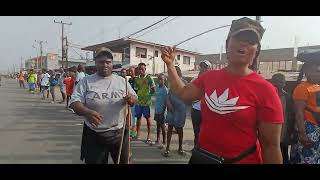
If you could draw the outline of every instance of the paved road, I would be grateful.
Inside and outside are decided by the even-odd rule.
[[[83,118],[76,115],[65,109],[63,105],[50,103],[51,99],[41,100],[40,94],[29,94],[26,89],[20,89],[16,80],[3,79],[2,85],[0,88],[0,97],[1,101],[0,106],[0,163],[29,163],[60,164],[82,164],[79,158],[80,154],[80,147]],[[172,141],[172,157],[166,158],[161,155],[162,151],[156,147],[147,145],[141,141],[136,141],[132,142],[133,156],[133,164],[150,163],[154,164],[167,163],[187,163],[190,156],[190,151],[193,146],[193,138],[192,125],[189,118],[186,122],[184,147],[187,152],[187,156],[181,156],[176,153],[178,140],[177,134],[174,134]],[[146,137],[146,122],[143,120],[141,139]],[[153,140],[155,137],[155,126],[153,128]],[[57,100],[60,100],[60,96],[58,96]],[[59,94],[58,89],[56,94]]]

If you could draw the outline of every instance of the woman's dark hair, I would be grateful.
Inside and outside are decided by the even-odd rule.
[[[281,73],[277,73],[273,75],[271,79],[274,80],[285,80],[285,75]]]
[[[304,63],[301,68],[299,72],[299,74],[296,82],[298,82],[296,84],[298,85],[303,79],[305,74],[305,70],[307,65],[308,64]]]
[[[79,73],[80,72],[85,72],[85,69],[83,65],[79,64],[77,69]]]
[[[261,45],[259,42],[257,49],[256,55],[253,60],[251,65],[249,65],[249,68],[254,71],[257,71],[258,67],[258,63],[257,60],[260,54],[261,50]],[[226,47],[228,47],[228,42],[229,44],[230,37],[228,37],[226,41]]]

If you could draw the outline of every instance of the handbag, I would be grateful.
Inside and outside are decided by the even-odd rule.
[[[256,151],[257,146],[255,144],[248,149],[235,158],[227,159],[218,155],[211,153],[205,150],[198,147],[195,147],[192,151],[192,155],[190,159],[189,164],[231,164],[239,161]]]

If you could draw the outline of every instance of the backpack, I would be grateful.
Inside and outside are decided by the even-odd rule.
[[[58,83],[58,81],[55,77],[51,79],[50,82],[50,86],[56,86]]]

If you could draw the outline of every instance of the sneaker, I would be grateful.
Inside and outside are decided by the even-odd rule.
[[[52,101],[51,100],[51,104],[54,104],[56,102]]]

